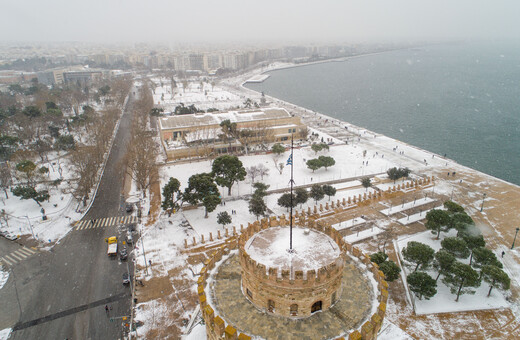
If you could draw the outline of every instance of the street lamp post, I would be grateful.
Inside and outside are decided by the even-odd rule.
[[[29,215],[24,216],[27,218],[31,231],[33,238],[36,239],[33,229],[32,225],[28,216]]]
[[[486,193],[484,193],[483,196],[483,198],[480,211],[481,213],[483,210],[484,202],[486,197]]]
[[[516,237],[520,228],[517,227],[516,230],[514,239],[512,245],[511,249],[515,248],[514,247],[515,241],[516,241]]]

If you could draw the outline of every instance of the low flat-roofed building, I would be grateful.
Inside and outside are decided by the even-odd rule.
[[[202,113],[165,117],[159,118],[160,135],[162,144],[165,149],[168,159],[174,159],[194,157],[202,157],[250,148],[254,145],[288,141],[293,134],[296,140],[300,138],[300,133],[305,126],[301,122],[300,118],[292,116],[287,110],[280,108],[267,108],[263,109],[232,111],[221,113]],[[226,134],[220,124],[227,120],[236,124],[236,132]]]

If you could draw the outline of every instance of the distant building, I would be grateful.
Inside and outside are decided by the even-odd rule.
[[[204,113],[172,116],[159,118],[160,135],[161,141],[169,159],[174,159],[194,157],[204,157],[213,154],[219,154],[248,148],[261,143],[283,142],[289,140],[293,134],[298,140],[301,132],[305,127],[299,117],[293,117],[286,109],[276,108],[235,111],[220,113]],[[220,124],[226,120],[236,124],[237,132],[234,137],[226,136]]]

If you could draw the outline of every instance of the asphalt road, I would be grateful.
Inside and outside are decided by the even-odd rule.
[[[10,279],[0,292],[0,328],[13,327],[11,339],[117,339],[122,337],[122,317],[130,314],[131,287],[122,285],[122,276],[124,272],[133,272],[131,260],[122,262],[117,258],[109,258],[106,253],[107,247],[104,239],[109,236],[126,234],[126,227],[113,226],[105,228],[95,228],[77,231],[73,230],[49,251],[42,251],[12,267]],[[122,192],[124,176],[120,161],[125,153],[130,131],[133,98],[131,97],[125,110],[93,204],[83,219],[93,219],[125,215]],[[108,315],[105,311],[105,304],[112,307]]]

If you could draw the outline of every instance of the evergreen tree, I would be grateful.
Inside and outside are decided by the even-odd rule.
[[[401,270],[401,268],[399,268],[395,262],[391,261],[385,261],[379,265],[379,269],[385,274],[385,277],[386,281],[391,282],[397,279]]]
[[[456,261],[455,256],[443,249],[441,249],[435,253],[435,258],[433,264],[434,268],[438,271],[438,274],[435,280],[436,281],[437,281],[441,274],[446,275],[449,271],[454,262]]]
[[[479,274],[469,265],[464,264],[460,262],[456,261],[451,267],[450,271],[447,274],[442,281],[449,287],[452,294],[457,294],[456,301],[458,302],[460,295],[466,293],[473,294],[476,292],[470,288],[475,288],[480,286],[480,281]]]
[[[281,195],[277,202],[280,206],[287,208],[287,210],[291,207],[291,203],[293,208],[296,206],[296,198],[294,194],[291,195],[290,193],[283,193],[285,194]]]
[[[411,291],[417,296],[421,301],[423,296],[428,300],[432,297],[437,293],[437,282],[431,276],[426,273],[422,272],[413,272],[407,276],[408,285]]]
[[[433,234],[437,233],[437,239],[439,239],[440,233],[442,231],[449,231],[450,216],[447,211],[436,209],[431,209],[426,215],[426,222],[425,224],[426,228],[432,230]]]
[[[257,217],[257,221],[259,216],[264,216],[267,209],[267,207],[262,196],[258,195],[253,195],[249,202],[249,212]]]
[[[490,284],[490,288],[488,292],[487,297],[489,297],[493,288],[496,287],[501,290],[506,290],[510,289],[510,279],[508,275],[501,269],[495,266],[491,265],[483,265],[481,273],[482,279],[486,282]]]
[[[327,170],[329,166],[330,167],[335,165],[335,161],[332,157],[328,156],[319,156],[318,160],[321,164],[322,167],[325,167],[325,170]]]
[[[322,187],[318,184],[315,184],[311,186],[310,197],[312,197],[315,201],[317,205],[317,201],[323,199],[325,194]]]
[[[311,159],[306,162],[307,167],[312,170],[313,173],[316,169],[317,170],[323,166],[321,161],[318,159]]]
[[[231,195],[231,188],[235,182],[242,181],[244,180],[247,173],[242,163],[237,156],[225,155],[216,158],[213,162],[212,167],[212,174],[215,178],[215,182],[220,186],[227,187],[228,189],[228,195]]]
[[[474,249],[473,254],[473,263],[472,265],[477,268],[480,268],[486,265],[492,265],[498,267],[498,268],[502,268],[503,266],[494,253],[490,250],[484,247],[479,247]]]
[[[230,224],[232,221],[231,217],[227,211],[224,211],[217,214],[217,223],[222,225],[223,227],[227,224]]]
[[[333,186],[329,185],[323,185],[322,188],[325,195],[329,196],[329,200],[330,202],[330,197],[335,195],[337,190]]]
[[[370,257],[371,261],[379,265],[387,260],[388,256],[386,253],[382,252],[378,252],[370,255]]]
[[[465,259],[469,257],[470,253],[470,251],[467,246],[466,242],[462,239],[457,237],[448,237],[441,241],[442,250],[443,249],[447,251],[456,257]]]
[[[168,210],[172,211],[178,207],[177,203],[181,198],[180,186],[180,182],[176,178],[170,177],[169,181],[163,188],[162,194],[163,198],[161,206],[164,211]]]
[[[300,204],[300,206],[306,203],[309,197],[309,195],[308,191],[304,188],[298,188],[294,190],[295,194],[296,204]]]
[[[404,249],[403,247],[402,254],[404,259],[417,265],[414,270],[415,272],[420,267],[424,269],[427,268],[432,261],[433,260],[435,251],[429,246],[425,244],[419,242],[413,241],[409,241]]]
[[[220,194],[211,174],[209,173],[199,173],[191,176],[188,181],[188,186],[185,190],[182,196],[182,199],[193,205],[200,203],[202,203],[205,208],[205,218],[208,218],[208,213],[214,211],[216,207],[221,201]]]
[[[363,177],[361,180],[361,182],[364,188],[369,189],[367,188],[371,187],[371,181],[370,177]]]

